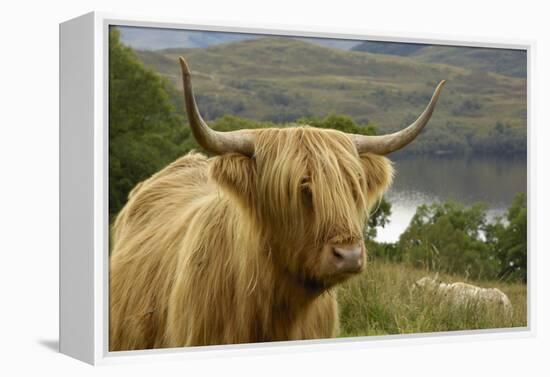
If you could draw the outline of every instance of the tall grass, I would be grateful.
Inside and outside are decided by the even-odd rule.
[[[513,313],[509,315],[497,305],[475,302],[470,302],[464,305],[455,305],[430,291],[421,291],[412,288],[415,281],[425,276],[434,276],[433,272],[412,268],[405,264],[390,263],[376,260],[370,261],[364,273],[348,282],[339,289],[338,298],[340,309],[340,337],[449,331],[477,329],[487,329],[517,327],[527,326],[526,306],[527,302],[527,286],[519,283],[505,283],[494,281],[468,281],[464,276],[440,274],[438,278],[447,283],[461,281],[487,288],[491,287],[501,289],[509,298],[513,307]]]

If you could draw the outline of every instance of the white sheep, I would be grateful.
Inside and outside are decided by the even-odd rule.
[[[471,301],[487,303],[492,303],[501,306],[506,314],[510,316],[512,313],[512,306],[508,297],[500,290],[496,288],[483,288],[462,282],[458,282],[447,284],[438,280],[438,275],[434,278],[428,277],[424,277],[416,281],[413,286],[414,289],[430,290],[450,300],[455,304],[460,305],[464,305]]]

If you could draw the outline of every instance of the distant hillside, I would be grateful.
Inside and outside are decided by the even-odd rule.
[[[375,41],[364,41],[357,45],[352,48],[353,51],[358,51],[374,53],[383,54],[395,55],[402,56],[408,56],[430,45],[425,44],[405,43],[398,43]]]
[[[344,50],[351,50],[362,42],[355,40],[332,39],[328,38],[303,38],[297,37],[296,39],[315,44],[321,46],[327,47]]]
[[[495,49],[464,47],[460,48],[441,46],[429,46],[418,51],[412,55],[416,59],[423,62],[430,63],[441,63],[464,67],[471,70],[491,72],[514,77],[520,77],[525,78],[527,74],[527,65],[526,52],[521,50]]]
[[[424,109],[437,83],[444,78],[447,84],[426,134],[408,151],[420,153],[430,152],[445,153],[465,152],[470,149],[478,151],[514,153],[525,149],[526,121],[526,79],[519,77],[511,77],[462,65],[448,64],[459,60],[460,52],[449,51],[448,63],[431,61],[445,58],[446,54],[436,54],[436,46],[425,47],[409,57],[341,50],[319,46],[295,39],[281,38],[261,38],[230,43],[203,49],[172,49],[160,51],[138,51],[138,57],[143,63],[171,80],[177,89],[181,91],[181,79],[177,58],[180,54],[186,57],[194,74],[194,86],[201,111],[207,119],[215,119],[227,114],[255,120],[279,122],[289,122],[304,117],[322,117],[332,113],[348,115],[360,124],[375,123],[382,132],[394,131],[408,124]]]
[[[406,56],[410,57],[420,62],[429,63],[441,63],[465,68],[474,71],[491,72],[508,76],[525,78],[527,67],[526,52],[521,50],[497,49],[466,47],[444,46],[423,44],[382,42],[376,41],[365,41],[360,44],[353,47],[352,50],[379,54]]]

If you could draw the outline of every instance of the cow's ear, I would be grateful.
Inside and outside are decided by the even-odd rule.
[[[255,193],[256,169],[254,159],[237,153],[230,153],[219,156],[213,158],[210,167],[210,177],[215,181],[227,192],[242,200],[247,204],[251,204]]]
[[[366,178],[367,194],[367,201],[370,208],[379,200],[392,183],[394,171],[391,161],[385,157],[369,153],[364,153],[359,156],[362,163]]]

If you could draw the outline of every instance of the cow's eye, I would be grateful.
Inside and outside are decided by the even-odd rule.
[[[306,178],[303,178],[300,184],[300,188],[302,192],[302,193],[306,199],[311,200],[312,196],[311,183],[309,177],[304,177]]]

